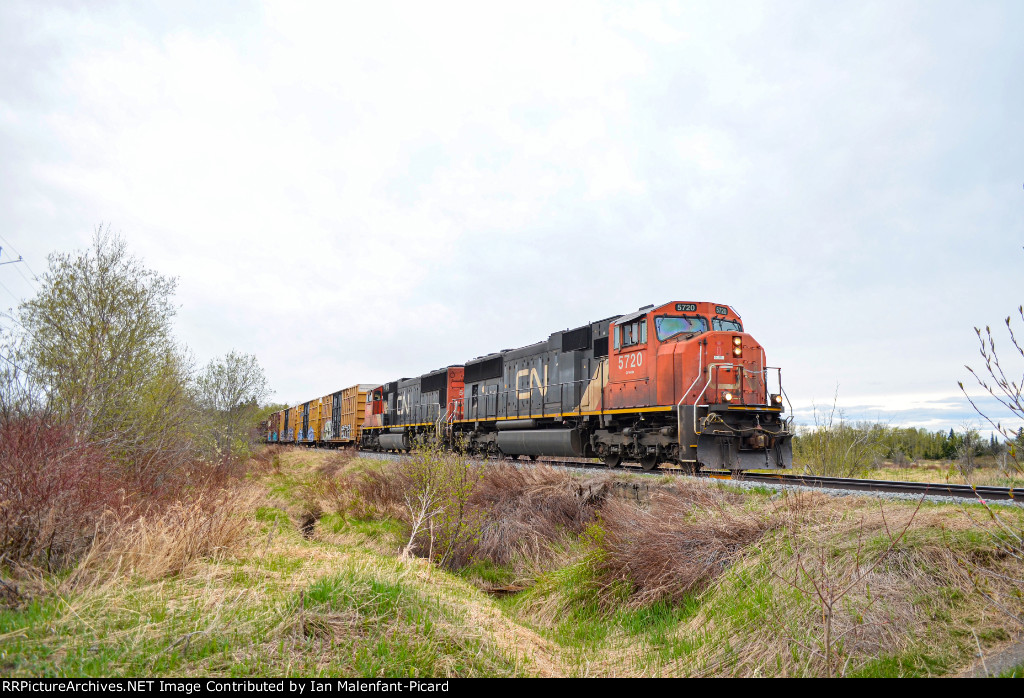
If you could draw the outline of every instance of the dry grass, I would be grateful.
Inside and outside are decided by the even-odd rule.
[[[215,492],[203,492],[191,499],[177,502],[151,516],[144,516],[104,526],[68,581],[71,588],[84,583],[102,583],[126,576],[154,580],[184,572],[197,560],[219,556],[232,551],[241,540],[248,524],[247,517],[265,496],[264,491],[256,486],[239,486]]]
[[[281,461],[282,457],[287,451],[286,447],[278,445],[269,445],[257,449],[248,463],[250,471],[255,474],[265,474],[281,471]]]
[[[551,555],[552,543],[577,535],[593,520],[596,508],[607,495],[609,479],[605,477],[583,485],[566,471],[544,466],[525,468],[496,464],[483,469],[465,464],[458,459],[444,460],[428,456],[425,461],[435,481],[440,482],[438,501],[433,504],[438,515],[416,528],[412,549],[424,556],[442,548],[445,539],[439,524],[449,512],[463,508],[459,516],[467,534],[459,537],[447,558],[451,567],[458,568],[485,560],[494,565],[515,565],[519,568],[534,567],[538,561]],[[407,536],[415,526],[413,501],[426,476],[404,463],[389,463],[378,469],[345,474],[338,478],[318,478],[315,483],[317,498],[330,510],[355,519],[392,518],[405,524]]]
[[[329,451],[327,455],[321,458],[319,463],[316,468],[317,474],[323,477],[330,478],[334,477],[349,467],[356,456],[357,452],[355,448],[344,448]]]
[[[970,662],[978,641],[988,653],[1006,639],[1007,617],[976,591],[981,569],[991,597],[1018,610],[1022,602],[1007,580],[1021,579],[1021,564],[998,548],[957,506],[915,507],[856,497],[832,498],[815,492],[769,498],[699,481],[651,485],[649,498],[618,487],[606,476],[584,482],[561,469],[488,466],[474,482],[468,503],[481,517],[478,539],[465,545],[472,558],[511,568],[526,591],[517,597],[488,598],[465,580],[488,586],[471,568],[455,576],[422,558],[397,556],[405,498],[410,486],[401,464],[349,460],[332,453],[282,448],[257,469],[259,477],[229,491],[207,492],[193,505],[180,504],[123,528],[119,536],[100,537],[46,620],[24,623],[14,629],[38,644],[37,664],[26,663],[11,674],[74,671],[84,674],[276,675],[283,674],[407,675],[418,670],[449,676],[536,673],[547,676],[765,675],[816,676],[827,674],[821,608],[808,582],[850,589],[835,603],[831,668],[840,675],[911,675],[953,673]],[[314,493],[318,506],[348,515],[326,518],[306,540],[297,529]],[[105,659],[97,671],[91,642]]]
[[[474,490],[470,500],[471,505],[483,513],[483,523],[478,540],[467,557],[484,558],[496,564],[506,564],[518,559],[537,561],[551,555],[551,544],[579,534],[594,520],[595,508],[607,497],[609,477],[583,484],[566,471],[545,466],[522,468],[506,465],[497,465],[487,469]]]
[[[865,498],[831,498],[818,495],[789,510],[786,524],[739,556],[725,586],[707,594],[698,613],[679,631],[680,637],[723,636],[743,639],[726,643],[703,642],[678,670],[701,674],[822,676],[828,674],[940,674],[958,667],[972,652],[979,636],[987,646],[1006,638],[1006,618],[977,593],[968,569],[971,564],[1004,573],[1020,565],[985,543],[968,519],[951,507],[916,510],[911,506],[885,504]],[[745,595],[759,600],[760,608],[731,609],[732,599]],[[831,642],[826,644],[823,596],[831,600]],[[993,593],[1004,599],[1013,598],[1012,572]]]
[[[783,519],[774,507],[759,513],[747,511],[736,503],[737,496],[696,484],[683,483],[675,488],[655,491],[648,507],[642,508],[622,499],[605,502],[600,514],[600,523],[603,534],[598,541],[603,553],[597,566],[601,588],[608,604],[616,604],[623,584],[630,590],[629,601],[630,606],[644,606],[660,601],[679,602],[687,595],[700,590],[724,570],[745,547],[757,540],[767,529],[781,525]]]
[[[407,494],[412,486],[412,480],[407,471],[398,463],[388,462],[378,469],[371,469],[354,472],[325,474],[321,473],[313,480],[311,493],[322,502],[325,509],[347,518],[361,519],[382,518],[403,518]]]
[[[869,479],[878,479],[911,482],[933,482],[959,484],[972,484],[976,486],[985,486],[1012,487],[1024,486],[1024,475],[1017,473],[1008,473],[989,463],[987,467],[977,467],[966,478],[954,462],[938,461],[911,463],[904,467],[889,463],[867,472],[865,477]]]

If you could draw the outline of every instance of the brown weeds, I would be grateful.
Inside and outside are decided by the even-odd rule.
[[[502,464],[489,467],[474,490],[470,500],[471,505],[481,511],[484,519],[479,538],[471,553],[471,557],[487,559],[497,564],[507,564],[518,558],[537,560],[550,555],[550,544],[578,534],[594,519],[595,508],[607,495],[609,478],[603,478],[583,486],[566,471],[544,466],[521,468]]]
[[[95,538],[93,544],[67,582],[72,587],[84,583],[99,583],[115,580],[123,576],[136,576],[152,580],[184,572],[194,561],[230,551],[240,540],[247,526],[246,515],[252,511],[263,494],[254,487],[232,489],[197,494],[193,499],[177,502],[150,516],[142,516],[105,525]]]
[[[482,469],[471,466],[456,457],[425,454],[416,462],[389,463],[381,468],[343,475],[339,478],[318,477],[313,484],[316,497],[329,510],[357,519],[391,517],[406,524],[410,550],[423,557],[439,552],[447,566],[458,568],[483,559],[502,566],[518,561],[535,562],[551,554],[550,544],[580,533],[594,518],[594,512],[610,490],[607,476],[582,485],[568,472],[544,466],[523,468],[498,463]],[[447,529],[461,531],[452,537]]]
[[[778,522],[769,514],[755,514],[727,502],[734,496],[703,486],[691,485],[653,493],[648,510],[622,500],[608,500],[601,509],[600,524],[604,534],[598,541],[603,553],[598,564],[599,582],[604,595],[609,598],[624,582],[631,590],[629,605],[640,606],[663,600],[678,602],[686,595],[703,588],[748,546]]]
[[[358,519],[389,516],[400,519],[407,518],[403,512],[406,495],[412,485],[412,480],[407,470],[398,463],[390,463],[379,470],[369,470],[345,476],[339,481],[328,480],[325,486],[325,491],[333,499],[335,511]]]
[[[316,470],[317,474],[323,477],[332,478],[336,476],[347,467],[356,456],[356,451],[354,447],[352,448],[344,448],[331,451],[329,455],[322,459]]]

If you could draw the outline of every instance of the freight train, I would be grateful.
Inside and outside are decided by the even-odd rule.
[[[547,340],[516,349],[507,349],[411,378],[403,378],[380,385],[361,384],[274,414],[268,425],[268,441],[326,446],[355,445],[364,450],[407,451],[421,445],[436,444],[484,457],[526,457],[553,456],[599,458],[609,467],[636,461],[646,471],[667,463],[691,472],[701,468],[732,470],[787,468],[792,462],[792,417],[786,418],[780,368],[768,366],[764,349],[743,327],[741,318],[730,306],[707,302],[671,302],[552,333]]]

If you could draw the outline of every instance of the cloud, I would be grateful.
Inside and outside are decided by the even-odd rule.
[[[943,398],[904,403],[904,395],[947,395],[976,354],[972,326],[995,322],[1018,303],[1022,144],[1017,134],[1024,94],[1014,88],[1023,50],[1014,32],[1024,11],[1013,1],[968,8],[954,3],[771,4],[575,3],[510,5],[268,2],[241,5],[177,4],[173,7],[7,4],[0,8],[0,43],[9,59],[0,70],[0,212],[6,235],[40,269],[48,250],[84,247],[94,224],[110,221],[149,264],[180,279],[180,332],[202,361],[233,348],[257,353],[282,398],[297,400],[342,385],[412,375],[504,347],[525,345],[563,328],[666,300],[719,300],[733,305],[785,375],[787,392],[803,405],[830,398],[837,382],[865,410],[882,409],[922,422],[955,416]],[[32,292],[15,277],[12,295]]]

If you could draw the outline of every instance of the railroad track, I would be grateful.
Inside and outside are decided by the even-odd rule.
[[[945,483],[907,482],[778,473],[755,473],[746,471],[737,479],[747,482],[751,482],[881,493],[897,493],[915,495],[945,496],[986,501],[1024,501],[1024,492],[1019,488],[962,485]],[[546,465],[584,469],[609,470],[603,463],[592,461],[556,460],[540,458],[535,461],[506,459],[502,462],[542,463]],[[689,474],[678,468],[662,468],[646,472],[638,466],[625,465],[615,470],[636,474],[657,476]],[[729,471],[698,471],[697,476],[723,480],[736,479]]]
[[[760,482],[862,491],[869,492],[902,493],[916,495],[933,495],[986,500],[1024,500],[1024,493],[1019,489],[1003,487],[963,485],[944,483],[905,482],[851,478],[843,478],[808,475],[757,473],[743,473],[742,480],[750,482]],[[708,474],[714,477],[729,477],[728,473],[713,472]]]

